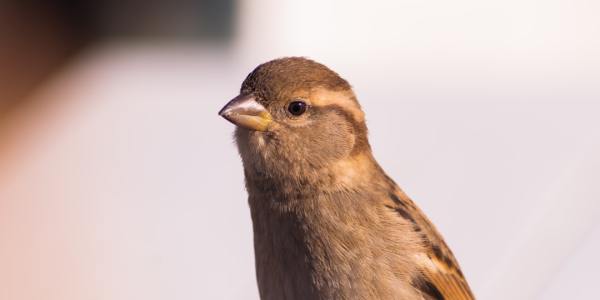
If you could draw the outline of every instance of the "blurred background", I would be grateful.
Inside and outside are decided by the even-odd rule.
[[[331,67],[352,83],[366,112],[372,146],[382,166],[426,212],[446,237],[479,299],[599,299],[600,293],[595,285],[600,273],[600,54],[600,2],[591,0],[425,1],[378,1],[174,0],[33,1],[3,0],[0,4],[0,299],[14,300],[161,299],[258,299],[254,275],[251,225],[240,163],[232,139],[233,126],[217,116],[217,111],[236,94],[243,79],[258,64],[280,56],[305,55]]]

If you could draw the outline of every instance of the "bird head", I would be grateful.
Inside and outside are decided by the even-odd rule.
[[[320,63],[302,57],[290,57],[273,60],[260,65],[249,74],[242,85],[240,94],[228,103],[219,113],[224,118],[237,125],[235,136],[246,169],[251,166],[261,172],[274,173],[289,173],[294,171],[303,172],[319,169],[353,155],[370,150],[367,138],[367,130],[363,113],[350,85],[336,73]]]

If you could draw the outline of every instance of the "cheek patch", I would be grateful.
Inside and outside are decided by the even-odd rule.
[[[355,136],[352,125],[348,122],[347,118],[352,118],[349,116],[343,116],[332,110],[333,111],[323,112],[322,118],[316,121],[302,133],[302,136],[307,137],[309,142],[305,146],[309,153],[309,155],[318,159],[321,165],[325,165],[333,161],[338,160],[349,155],[355,144]]]

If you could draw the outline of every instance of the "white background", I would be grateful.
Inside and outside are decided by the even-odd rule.
[[[256,1],[241,1],[235,40],[227,46],[164,42],[125,43],[111,40],[91,48],[35,94],[34,100],[0,122],[0,299],[258,299],[254,276],[251,227],[240,163],[232,141],[232,125],[216,116],[219,108],[236,95],[242,80],[257,64],[279,56],[304,55],[325,63],[352,83],[366,112],[372,146],[381,165],[425,211],[445,235],[479,299],[600,299],[595,283],[600,276],[600,230],[600,129],[600,3],[586,0],[516,1],[370,1]]]

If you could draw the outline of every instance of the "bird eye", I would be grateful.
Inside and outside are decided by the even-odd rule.
[[[301,101],[294,101],[290,103],[288,107],[288,111],[293,115],[295,116],[299,116],[303,114],[306,110],[307,109],[307,105],[305,102]]]

